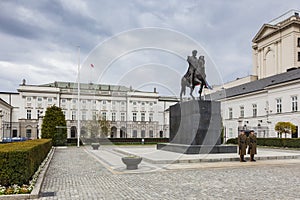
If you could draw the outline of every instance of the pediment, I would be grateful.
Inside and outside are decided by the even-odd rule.
[[[252,42],[254,42],[254,43],[261,38],[262,38],[268,35],[273,32],[279,28],[278,26],[268,24],[264,24],[260,29],[253,39]]]

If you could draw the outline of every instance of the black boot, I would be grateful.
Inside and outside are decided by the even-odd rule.
[[[241,155],[240,158],[240,162],[246,162],[245,158],[244,160],[244,155]]]
[[[254,158],[254,154],[251,154],[251,160],[252,162],[256,162],[256,160]]]

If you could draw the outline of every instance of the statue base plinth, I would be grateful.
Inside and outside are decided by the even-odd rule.
[[[157,145],[157,149],[160,150],[168,151],[185,154],[208,154],[227,153],[237,153],[237,146],[231,145],[188,145],[182,144],[162,143],[158,143]]]
[[[222,129],[222,124],[220,102],[211,101],[191,100],[193,101],[181,102],[169,107],[170,115],[170,134],[169,143],[157,144],[157,149],[162,150],[175,152],[179,153],[190,154],[197,154],[220,153],[237,153],[237,147],[233,146],[221,145],[221,139],[220,137]]]

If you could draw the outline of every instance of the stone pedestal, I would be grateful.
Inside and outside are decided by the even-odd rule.
[[[157,149],[176,152],[181,153],[190,154],[213,153],[237,153],[237,147],[233,146],[221,145],[220,135],[222,127],[221,128],[220,102],[212,101],[200,101],[194,100],[192,101],[178,103],[170,107],[170,137],[169,139],[170,143],[164,144],[158,144]]]

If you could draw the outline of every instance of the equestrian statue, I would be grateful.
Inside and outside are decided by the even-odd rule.
[[[206,80],[205,67],[205,63],[204,56],[200,55],[198,59],[196,56],[197,56],[197,50],[193,50],[192,52],[192,56],[188,56],[187,61],[189,65],[188,69],[186,73],[182,78],[181,81],[181,86],[180,99],[182,102],[182,95],[186,95],[186,87],[190,87],[190,95],[194,100],[193,92],[196,86],[200,85],[200,88],[198,92],[199,94],[199,98],[201,101],[201,96],[203,88],[207,88],[212,89],[209,85]]]

